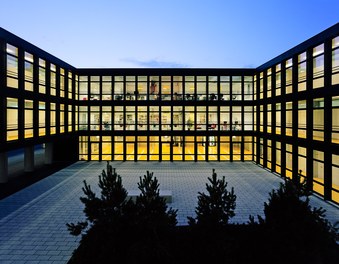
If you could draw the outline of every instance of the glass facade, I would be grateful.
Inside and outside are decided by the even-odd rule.
[[[76,143],[78,160],[151,161],[252,161],[284,177],[309,179],[312,190],[327,199],[339,203],[338,159],[339,152],[339,23],[311,39],[257,68],[249,69],[77,69],[0,29],[0,93],[2,100],[0,105],[5,111],[0,117],[1,149],[12,149],[19,148],[30,142],[52,142],[56,139],[70,138]]]

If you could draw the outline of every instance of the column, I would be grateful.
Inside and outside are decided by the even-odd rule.
[[[44,163],[49,165],[53,163],[53,143],[51,142],[47,142],[49,143],[45,143],[45,150],[44,159]]]
[[[0,183],[6,183],[8,180],[8,159],[7,152],[3,152],[1,153],[0,154]]]
[[[24,152],[24,171],[26,172],[30,172],[34,171],[34,146],[27,146],[29,147],[25,147]]]

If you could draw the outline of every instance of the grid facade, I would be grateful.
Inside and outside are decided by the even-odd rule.
[[[83,69],[75,68],[5,30],[0,28],[0,106],[3,110],[0,115],[0,152],[6,152],[26,146],[50,142],[73,142],[77,149],[73,149],[78,160],[169,161],[252,161],[282,176],[299,180],[299,176],[309,179],[310,189],[327,199],[339,203],[339,23],[326,30],[257,68],[247,69]],[[67,146],[63,146],[63,152],[67,152]]]

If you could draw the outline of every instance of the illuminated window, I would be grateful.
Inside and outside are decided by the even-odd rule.
[[[339,37],[337,37],[332,40],[332,85],[339,84]]]
[[[25,138],[29,138],[33,137],[33,125],[34,121],[33,114],[33,101],[31,100],[25,100],[24,105],[24,127],[25,131],[24,134]]]
[[[25,80],[24,89],[28,91],[33,91],[33,55],[29,53],[25,52],[25,60],[24,64],[25,72]]]
[[[313,191],[314,191],[322,195],[324,195],[324,152],[315,150],[313,152]]]
[[[7,141],[17,140],[18,138],[18,99],[14,98],[7,98],[6,121],[7,119]]]
[[[314,140],[323,141],[324,139],[324,98],[318,98],[313,100],[313,138]]]
[[[56,104],[54,103],[50,103],[50,134],[56,134]]]
[[[324,44],[322,44],[318,46],[314,48],[313,49],[313,88],[319,88],[324,86]]]
[[[39,136],[43,136],[46,135],[46,103],[44,102],[39,102],[39,113],[38,111],[39,119]]]
[[[7,55],[7,87],[16,88],[18,88],[18,48],[9,44],[8,43],[6,47]]]
[[[306,52],[302,53],[303,54],[298,55],[298,91],[302,91],[306,90],[306,82],[307,74],[306,76],[307,65],[306,61],[307,57],[306,56]]]
[[[61,98],[65,97],[65,70],[62,68],[60,68],[60,97],[63,97]]]
[[[339,113],[339,96],[335,96],[337,97],[332,97],[332,143],[339,144],[339,117],[338,119]]]
[[[280,96],[281,94],[281,64],[277,64],[279,65],[276,65],[276,77],[275,75],[276,81],[276,90],[275,94],[276,96]]]
[[[39,93],[45,94],[46,92],[46,72],[45,68],[46,64],[45,60],[41,59],[39,59]]]
[[[73,79],[72,72],[68,72],[68,98],[71,99],[72,99],[73,95]]]
[[[307,109],[306,101],[304,100],[298,102],[298,137],[301,138],[306,138],[306,131],[307,125],[306,127],[307,121],[307,113],[306,109]]]
[[[333,153],[332,158],[332,200],[336,202],[339,202],[339,155],[334,155]]]
[[[80,76],[79,81],[79,99],[82,100],[88,100],[88,77],[86,76]]]
[[[286,61],[285,68],[286,66],[285,73],[286,74],[285,79],[286,79],[285,84],[286,94],[292,93],[292,84],[293,80],[292,73],[292,65],[293,67],[292,59],[289,59]]]
[[[54,64],[50,64],[50,93],[52,96],[56,96],[56,66]]]
[[[286,118],[285,122],[286,126],[286,135],[288,136],[292,136],[293,119],[293,107],[292,102],[286,102]]]

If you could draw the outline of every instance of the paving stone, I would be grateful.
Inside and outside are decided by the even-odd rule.
[[[66,223],[84,220],[83,206],[79,199],[83,195],[82,188],[85,179],[95,192],[99,192],[98,183],[98,177],[106,166],[106,162],[88,162],[80,161],[0,201],[0,264],[21,262],[34,263],[30,261],[41,261],[38,263],[67,263],[73,251],[78,245],[80,238],[71,236],[67,230]],[[232,223],[247,223],[250,216],[263,215],[264,202],[268,200],[269,192],[277,188],[282,181],[281,178],[263,169],[251,162],[114,162],[110,163],[121,176],[124,187],[128,190],[135,190],[140,177],[146,174],[147,170],[154,173],[160,184],[160,189],[172,191],[172,202],[168,206],[178,210],[177,217],[178,225],[186,225],[188,216],[194,217],[198,192],[205,192],[205,185],[212,173],[213,168],[219,177],[224,176],[228,184],[228,189],[233,187],[236,195],[237,195],[235,217],[231,219]],[[316,196],[311,196],[311,206],[322,207],[326,210],[326,217],[333,223],[339,219],[339,207],[323,200]]]

